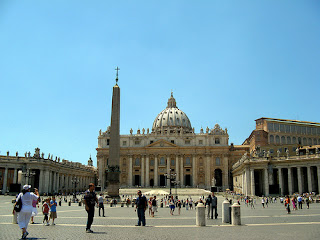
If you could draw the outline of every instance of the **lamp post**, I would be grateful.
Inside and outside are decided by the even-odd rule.
[[[171,188],[171,184],[176,177],[176,173],[172,173],[172,169],[170,167],[169,172],[169,174],[167,173],[163,175],[167,178],[165,179],[170,179],[169,185],[170,189],[170,196],[172,195]]]
[[[30,179],[35,175],[37,174],[29,168],[30,169],[25,170],[27,171],[21,174],[25,176],[26,184],[30,184],[29,183],[28,179]]]
[[[71,178],[71,183],[74,184],[74,193],[73,197],[75,200],[76,196],[76,188],[78,183],[80,182],[76,176],[75,176]]]
[[[173,181],[176,191],[176,198],[177,196],[177,187],[180,183],[180,181],[176,180]]]

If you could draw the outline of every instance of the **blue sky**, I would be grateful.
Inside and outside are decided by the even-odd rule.
[[[319,104],[320,70],[320,1],[271,1],[190,1],[100,1],[74,0],[38,1],[0,0],[0,102],[1,106],[0,129],[0,155],[5,155],[8,149],[13,156],[17,150],[20,155],[37,147],[44,153],[79,162],[86,163],[91,153],[96,166],[96,148],[99,129],[105,130],[110,123],[112,88],[115,83],[115,67],[119,66],[119,85],[121,89],[121,134],[129,134],[130,129],[152,128],[152,124],[158,113],[164,109],[172,89],[179,108],[187,114],[197,133],[202,128],[212,128],[217,122],[223,128],[227,127],[231,143],[241,144],[255,127],[255,118],[268,117],[320,122]]]

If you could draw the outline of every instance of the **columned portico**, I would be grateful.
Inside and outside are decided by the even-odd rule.
[[[144,168],[145,164],[145,160],[146,156],[144,154],[141,159],[141,186],[144,187],[145,185],[145,177],[144,179],[145,175],[145,166]]]
[[[179,157],[177,154],[175,157],[175,162],[176,176],[176,180],[180,181],[178,180],[180,179],[179,176],[180,176],[179,173],[180,173],[179,166]]]
[[[180,160],[180,166],[181,172],[180,170],[181,174],[180,172],[180,178],[181,186],[184,186],[184,157],[185,156],[181,155]]]
[[[278,175],[279,181],[280,195],[283,196],[284,194],[284,190],[283,179],[282,172],[282,168],[278,168]]]
[[[210,154],[207,154],[206,157],[206,162],[205,167],[206,165],[205,176],[206,181],[205,184],[208,187],[212,186],[211,185],[211,181],[210,176],[211,171],[210,156],[211,158]]]
[[[250,181],[250,173],[249,168],[246,168],[245,171],[246,186],[245,189],[245,195],[248,196],[250,195],[250,190],[251,186]]]
[[[132,174],[133,169],[132,164],[133,164],[132,161],[132,155],[130,155],[129,158],[129,169],[128,184],[130,186],[132,186],[132,182],[133,180],[132,177],[133,179]]]
[[[293,193],[293,188],[292,173],[292,168],[290,167],[288,167],[288,185],[289,195],[292,195]]]
[[[166,186],[169,187],[170,185],[170,177],[171,179],[170,172],[170,157],[168,154],[166,157],[166,165],[167,163],[166,168],[166,170],[168,175],[166,181]]]
[[[309,166],[307,166],[307,172],[308,186],[308,191],[309,193],[312,192],[312,178],[311,167]]]
[[[6,193],[7,191],[7,185],[8,171],[8,167],[5,167],[5,170],[3,178],[3,184],[2,193]]]

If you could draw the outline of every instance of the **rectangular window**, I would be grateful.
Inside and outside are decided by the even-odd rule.
[[[203,145],[203,140],[199,140],[199,145]]]
[[[172,141],[170,142],[174,144],[175,143],[174,140],[170,140]]]
[[[110,143],[110,139],[107,139],[107,145],[111,144]]]
[[[150,166],[154,166],[154,160],[152,158],[150,161]]]
[[[171,166],[174,166],[175,162],[174,159],[171,159]]]
[[[188,145],[190,145],[190,140],[185,140],[185,144]]]
[[[277,132],[279,131],[279,124],[278,123],[274,123],[274,131]]]
[[[219,138],[215,138],[215,144],[220,144],[220,139]]]
[[[151,144],[155,141],[151,140],[150,143]]]
[[[139,145],[140,143],[140,141],[135,141],[135,145]]]
[[[268,123],[267,127],[268,125],[268,130],[269,132],[273,132],[274,131],[273,124],[274,123]]]
[[[186,169],[186,172],[190,172],[190,169]]]
[[[127,142],[125,141],[123,141],[123,146],[126,146],[127,144]]]
[[[285,132],[285,125],[284,124],[280,124],[280,132]]]

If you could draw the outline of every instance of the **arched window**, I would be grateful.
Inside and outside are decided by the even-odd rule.
[[[296,144],[296,137],[293,137],[292,140],[292,144]]]
[[[135,160],[135,166],[140,166],[140,160],[141,159],[137,158]]]
[[[311,147],[312,143],[312,139],[310,138],[308,138],[308,145],[310,145]]]
[[[273,144],[274,142],[274,136],[272,135],[270,135],[270,144]]]
[[[165,161],[164,157],[161,157],[160,160],[160,165],[165,165]]]
[[[201,158],[199,158],[199,165],[202,166],[203,166],[203,159]]]
[[[190,157],[186,157],[186,165],[191,165]]]
[[[307,140],[304,136],[303,141],[303,145],[307,145]]]
[[[291,137],[288,136],[287,139],[287,144],[291,144]]]
[[[280,138],[277,134],[276,137],[276,144],[280,144]]]
[[[221,162],[220,163],[220,158],[218,156],[216,159],[216,166],[220,166]]]
[[[281,139],[281,144],[286,144],[286,140],[284,136],[282,136]]]

